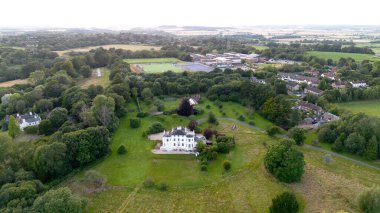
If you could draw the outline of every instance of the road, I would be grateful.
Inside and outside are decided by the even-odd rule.
[[[304,144],[304,147],[311,149],[329,154],[333,156],[342,158],[350,161],[363,166],[379,171],[380,171],[380,167],[375,166],[358,160],[339,154],[322,148],[309,145],[310,144]],[[235,122],[242,125],[247,127],[252,128],[263,133],[266,133],[266,131],[260,128],[253,125],[251,125],[236,119],[224,117],[217,117],[218,120],[222,120]],[[207,118],[203,118],[197,120],[198,123],[202,123],[207,121]],[[285,137],[285,135],[281,135],[280,137]]]

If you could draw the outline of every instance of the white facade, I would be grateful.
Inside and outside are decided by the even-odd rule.
[[[22,130],[27,127],[31,126],[35,126],[40,124],[41,120],[41,119],[38,114],[30,112],[29,113],[22,115],[17,114],[16,117],[16,119],[18,123],[21,130]]]
[[[177,127],[172,129],[172,131],[168,132],[164,131],[164,134],[162,140],[162,144],[160,148],[160,150],[167,151],[185,151],[190,152],[195,151],[198,141],[202,141],[205,144],[206,140],[204,136],[195,134],[195,132],[183,127]]]
[[[367,83],[365,82],[352,82],[351,80],[350,84],[351,82],[352,87],[356,88],[367,87],[368,87]]]

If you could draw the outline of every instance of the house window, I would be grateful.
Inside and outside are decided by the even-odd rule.
[[[174,143],[173,146],[176,146],[176,143]]]
[[[184,146],[184,143],[182,143],[182,146]]]

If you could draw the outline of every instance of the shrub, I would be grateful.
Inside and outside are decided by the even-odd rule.
[[[285,192],[281,194],[272,199],[272,204],[268,211],[271,213],[297,213],[299,209],[299,205],[296,198],[294,194],[290,192]]]
[[[372,188],[366,191],[359,195],[359,200],[358,198],[359,203],[359,207],[362,212],[367,213],[379,213],[380,211],[380,188],[378,187],[374,188]]]
[[[286,182],[288,183],[293,182],[300,181],[302,176],[304,172],[304,163],[305,165],[303,153],[293,148],[293,144],[292,140],[287,139],[283,139],[279,144],[275,144],[269,147],[264,159],[264,163],[267,170],[282,182]]]
[[[207,140],[210,140],[212,137],[214,133],[211,129],[206,128],[203,133],[203,134]]]
[[[149,128],[147,132],[147,134],[153,134],[162,132],[166,129],[165,128],[160,122],[155,122],[157,123],[153,123]]]
[[[212,107],[210,105],[206,105],[206,109],[210,109]]]
[[[125,154],[127,151],[127,150],[124,145],[120,145],[118,149],[117,148],[117,153],[121,155]]]
[[[137,117],[142,118],[147,117],[149,114],[146,112],[138,112],[137,115]]]
[[[144,187],[149,188],[153,187],[154,185],[154,180],[152,178],[148,177],[143,183]]]
[[[208,167],[207,165],[203,164],[201,166],[201,171],[207,171]]]
[[[267,129],[267,134],[272,137],[277,134],[281,132],[281,129],[279,127],[275,126],[272,126]]]
[[[248,123],[253,126],[255,125],[255,122],[252,120],[251,119]]]
[[[290,138],[294,139],[297,145],[303,145],[304,141],[306,138],[305,134],[305,130],[304,130],[300,128],[295,128],[297,127],[293,128],[289,130],[289,134]]]
[[[330,154],[326,154],[324,157],[324,163],[327,164],[331,164],[332,162],[332,156]]]
[[[244,116],[243,115],[239,115],[238,120],[243,121],[245,121],[246,120]]]
[[[37,134],[38,132],[38,126],[28,126],[30,127],[25,127],[24,130],[27,134]]]
[[[167,191],[168,187],[169,186],[165,183],[162,183],[158,184],[157,188],[161,191]]]
[[[214,112],[209,112],[208,121],[208,123],[213,124],[217,124],[217,120],[214,114],[212,113]]]
[[[135,118],[131,118],[130,121],[130,126],[133,128],[139,128],[141,125],[141,119]]]
[[[231,168],[231,163],[230,162],[226,160],[226,161],[223,162],[223,168],[227,171],[229,171]]]

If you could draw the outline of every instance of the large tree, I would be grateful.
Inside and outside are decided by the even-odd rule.
[[[190,103],[189,98],[183,98],[181,102],[177,111],[178,115],[185,116],[189,116],[193,114],[194,114],[194,110],[192,105]]]
[[[304,172],[304,157],[302,153],[294,148],[293,145],[294,141],[289,139],[283,139],[277,144],[270,146],[264,158],[264,162],[266,169],[282,182],[286,182],[288,183],[293,182],[300,181],[302,176]]]
[[[36,212],[54,212],[58,213],[59,212],[82,213],[84,209],[85,205],[85,202],[78,197],[72,194],[71,190],[69,188],[65,187],[49,191],[35,200],[33,206],[33,211]]]
[[[20,133],[20,129],[18,125],[15,117],[11,115],[9,119],[8,130],[8,135],[13,138],[14,138]]]
[[[115,101],[112,97],[108,97],[104,95],[97,95],[94,99],[93,101],[92,108],[91,108],[94,115],[100,124],[104,126],[107,126],[111,124],[113,116],[114,116],[115,105]]]

